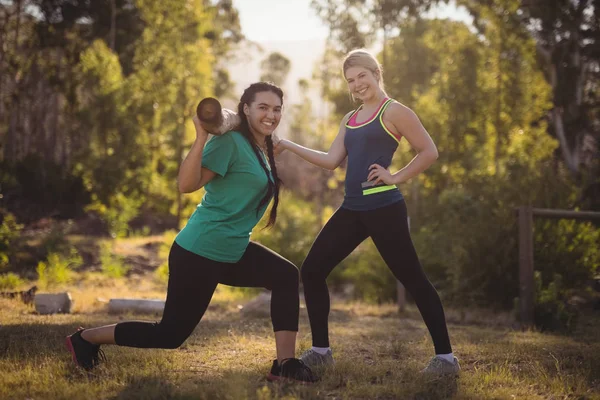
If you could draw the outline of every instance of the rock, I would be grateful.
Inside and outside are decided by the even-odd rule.
[[[36,294],[34,300],[35,310],[40,314],[70,313],[73,302],[69,292],[64,292],[62,293],[46,293]]]
[[[109,299],[108,306],[109,313],[124,313],[129,312],[140,313],[157,314],[162,313],[164,309],[165,301],[157,299]]]

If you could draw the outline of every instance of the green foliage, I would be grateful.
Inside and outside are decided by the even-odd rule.
[[[17,274],[10,272],[11,273],[0,274],[0,290],[13,290],[22,285],[24,282]]]
[[[269,81],[280,87],[284,85],[291,68],[291,64],[288,58],[278,52],[272,52],[261,63],[261,74],[260,81]]]
[[[340,266],[333,271],[328,280],[335,285],[337,283],[351,284],[353,289],[352,296],[358,300],[379,304],[391,301],[396,298],[396,289],[397,281],[379,253],[373,242],[369,239],[358,247],[347,259],[342,262]]]
[[[41,288],[49,288],[57,285],[66,284],[70,282],[72,278],[72,271],[82,265],[83,260],[76,250],[73,247],[67,256],[57,253],[50,253],[47,258],[47,261],[40,261],[36,269],[38,276],[38,281],[37,285]]]
[[[46,253],[65,253],[69,251],[69,244],[66,238],[65,230],[60,225],[56,224],[51,227],[49,232],[44,236],[41,243],[41,247],[45,250]]]
[[[38,93],[23,86],[18,89],[19,94],[32,92],[32,100],[14,101],[6,115],[22,116],[32,115],[21,129],[11,128],[6,149],[14,147],[16,142],[35,144],[10,154],[0,174],[11,176],[11,192],[29,200],[44,214],[58,210],[62,215],[71,216],[90,203],[107,223],[112,235],[119,236],[127,235],[127,224],[143,204],[146,211],[167,215],[180,195],[173,184],[184,152],[193,139],[192,125],[187,124],[199,99],[213,93],[213,46],[218,54],[225,56],[243,36],[236,27],[239,23],[236,9],[226,2],[215,4],[201,0],[183,2],[173,1],[157,2],[141,0],[116,4],[118,34],[124,32],[133,33],[126,38],[118,37],[113,44],[106,32],[99,34],[95,21],[106,21],[106,13],[95,6],[73,8],[73,12],[92,21],[89,25],[90,31],[78,32],[79,24],[69,26],[55,25],[45,13],[38,29],[50,38],[43,46],[58,46],[39,59],[48,60],[47,64],[39,65],[40,76],[30,76],[24,65],[16,64],[23,82],[39,82],[36,87],[46,91]],[[21,36],[35,33],[34,24],[21,27]],[[35,98],[41,98],[42,103],[35,109],[25,108]],[[44,11],[62,13],[58,5],[49,5]],[[44,79],[48,79],[58,87],[47,88]],[[54,89],[65,97],[49,95]],[[2,118],[1,127],[11,122]],[[212,19],[220,24],[214,30]],[[34,131],[26,126],[42,127]],[[17,131],[24,136],[17,140]],[[97,37],[108,38],[108,42]]]
[[[269,210],[268,209],[263,218],[256,227],[252,235],[252,239],[266,246],[275,251],[299,267],[302,263],[315,238],[319,228],[320,221],[314,204],[308,202],[300,199],[287,191],[282,191],[281,194],[276,225],[271,229],[262,229],[266,224],[268,218]]]
[[[134,60],[135,73],[131,75],[125,88],[125,97],[129,99],[128,118],[135,121],[136,139],[136,157],[140,157],[140,167],[136,175],[131,175],[132,187],[139,188],[152,202],[150,209],[156,212],[168,214],[181,195],[174,184],[182,157],[194,139],[191,117],[198,100],[212,93],[213,83],[213,56],[205,35],[211,28],[210,14],[204,11],[203,1],[196,0],[189,2],[167,2],[139,1],[138,5],[142,11],[142,17],[147,24],[141,39],[137,45]]]
[[[166,284],[168,282],[169,274],[169,266],[167,261],[164,261],[155,271],[155,275],[158,280],[159,281]]]
[[[523,38],[535,37],[539,67],[547,73],[546,78],[552,86],[554,107],[546,116],[550,122],[549,133],[559,139],[561,151],[556,153],[556,158],[561,160],[568,168],[573,178],[583,190],[578,204],[586,208],[596,210],[600,209],[598,191],[600,187],[599,132],[595,127],[600,119],[600,113],[589,110],[598,110],[598,74],[597,67],[600,61],[600,54],[595,50],[600,42],[600,9],[594,1],[562,1],[546,3],[531,3],[514,0],[491,0],[483,4],[479,1],[459,0],[458,4],[465,6],[474,18],[473,25],[481,35],[500,43],[505,52],[511,52],[513,44],[505,40],[506,35],[488,34],[488,25],[501,25],[511,32],[520,32]],[[580,65],[593,65],[592,69],[597,72],[589,73]],[[582,142],[587,142],[587,146],[579,146]]]
[[[445,296],[461,303],[495,304],[509,307],[518,287],[517,237],[515,208],[524,204],[553,208],[569,208],[577,192],[569,177],[553,162],[553,155],[558,143],[546,134],[546,126],[539,122],[550,105],[550,89],[537,69],[534,44],[519,37],[518,32],[506,32],[502,26],[492,24],[488,26],[489,42],[482,42],[462,24],[448,21],[429,21],[405,30],[403,37],[390,43],[393,55],[413,54],[431,65],[429,78],[425,78],[422,71],[410,68],[410,60],[399,57],[392,64],[398,66],[387,75],[402,77],[398,82],[388,79],[387,89],[393,97],[396,92],[406,96],[432,136],[441,155],[435,165],[413,182],[411,190],[404,190],[410,206],[417,209],[411,213],[415,243],[424,266],[430,277]],[[590,246],[596,236],[587,228],[578,242],[580,251]],[[578,262],[567,249],[559,249],[569,268]],[[500,34],[511,52],[498,56]],[[594,263],[591,255],[585,258],[588,265],[575,268],[590,272]],[[398,158],[397,169],[408,162],[413,155],[405,154]],[[560,232],[545,230],[547,242],[561,236]],[[585,274],[581,274],[568,283],[575,286],[585,282]]]
[[[104,220],[108,227],[110,233],[113,238],[122,238],[128,236],[129,232],[129,222],[139,214],[139,210],[143,202],[143,198],[129,197],[122,193],[117,192],[109,201],[108,207],[98,201],[85,208],[89,212],[95,212]]]
[[[595,276],[600,269],[600,229],[590,222],[584,223],[571,220],[539,220],[535,225],[535,247],[534,262],[536,271],[540,271],[541,277],[548,277],[561,276],[562,285],[567,288],[578,288]],[[545,285],[550,283],[546,281],[541,282]]]
[[[111,278],[121,278],[125,276],[129,269],[123,262],[123,258],[115,253],[115,241],[105,241],[100,244],[100,257],[101,269],[103,273],[107,276]]]
[[[144,226],[140,229],[134,229],[130,231],[130,233],[129,237],[137,237],[141,238],[146,237],[150,235],[151,229],[149,226]]]
[[[566,301],[562,276],[559,274],[554,274],[553,279],[547,286],[543,286],[542,272],[536,270],[535,275],[535,286],[534,317],[535,325],[543,331],[558,331],[571,332],[575,328],[578,317],[578,313],[576,309],[568,305]]]
[[[135,131],[129,131],[127,109],[123,97],[123,87],[125,83],[117,55],[108,48],[104,41],[98,39],[82,54],[79,66],[79,77],[85,89],[79,100],[80,108],[78,116],[82,124],[88,128],[90,143],[79,155],[75,170],[83,179],[87,188],[100,203],[108,205],[112,196],[124,185],[128,184],[131,167],[131,155],[135,153]]]
[[[4,199],[10,211],[22,222],[27,222],[44,217],[50,214],[65,217],[73,217],[89,199],[89,195],[81,178],[67,173],[63,164],[52,160],[45,160],[42,154],[30,154],[22,159],[11,164],[0,162],[0,178],[2,178],[2,189],[5,195]]]
[[[159,248],[159,258],[162,262],[160,266],[155,270],[155,275],[158,281],[167,284],[169,276],[169,271],[168,258],[171,247],[173,244],[177,235],[177,231],[173,230],[170,230],[163,233],[163,239]]]
[[[0,216],[2,219],[0,226],[0,271],[9,264],[10,259],[15,243],[18,238],[23,227],[23,225],[17,223],[15,216],[10,213],[1,212]]]

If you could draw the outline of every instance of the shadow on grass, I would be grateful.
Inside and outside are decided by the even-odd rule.
[[[208,399],[281,398],[288,396],[301,399],[311,399],[326,398],[319,391],[317,386],[308,386],[286,383],[273,383],[266,381],[265,374],[254,372],[224,371],[219,377],[203,377],[190,373],[186,373],[176,379],[154,376],[137,377],[130,380],[127,386],[110,400],[149,399]]]
[[[24,362],[49,357],[58,357],[62,359],[71,358],[65,343],[66,337],[76,331],[78,327],[87,324],[75,321],[62,324],[28,324],[0,325],[0,360],[9,359],[17,359]],[[185,348],[188,341],[193,341],[196,337],[208,338],[221,335],[225,336],[230,325],[228,321],[201,321],[192,334],[181,348]],[[121,322],[113,319],[94,326]],[[102,348],[118,348],[119,346],[106,345]],[[146,322],[153,322],[151,319]]]
[[[412,398],[421,400],[430,399],[448,399],[454,397],[458,391],[458,377],[452,376],[448,376],[446,377],[441,377],[433,379],[422,378],[423,383],[418,391],[413,394]]]
[[[180,393],[178,388],[166,378],[158,376],[142,377],[131,379],[127,386],[116,396],[111,398],[115,400],[154,399],[158,399],[195,398],[192,396],[187,396]]]

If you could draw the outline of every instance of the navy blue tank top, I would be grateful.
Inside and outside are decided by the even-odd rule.
[[[367,179],[369,172],[369,165],[378,164],[387,169],[391,165],[392,157],[398,146],[401,136],[395,135],[385,127],[383,120],[384,111],[394,100],[386,98],[381,104],[379,108],[366,122],[356,123],[356,117],[362,106],[351,115],[346,124],[346,130],[344,142],[348,157],[345,185],[345,195],[342,207],[350,210],[363,211],[372,210],[392,204],[403,199],[402,194],[395,185],[380,184],[373,186]]]

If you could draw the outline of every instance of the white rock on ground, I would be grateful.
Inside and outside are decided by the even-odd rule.
[[[162,313],[164,309],[165,301],[156,299],[131,299],[124,298],[120,299],[109,299],[108,306],[109,313],[124,313],[129,312],[140,313],[157,314]]]
[[[257,296],[251,300],[247,303],[240,309],[241,313],[245,314],[260,315],[270,315],[270,308],[271,292],[262,292]]]
[[[39,293],[35,295],[34,303],[36,312],[40,314],[70,313],[73,301],[69,292],[63,292],[61,293]]]

